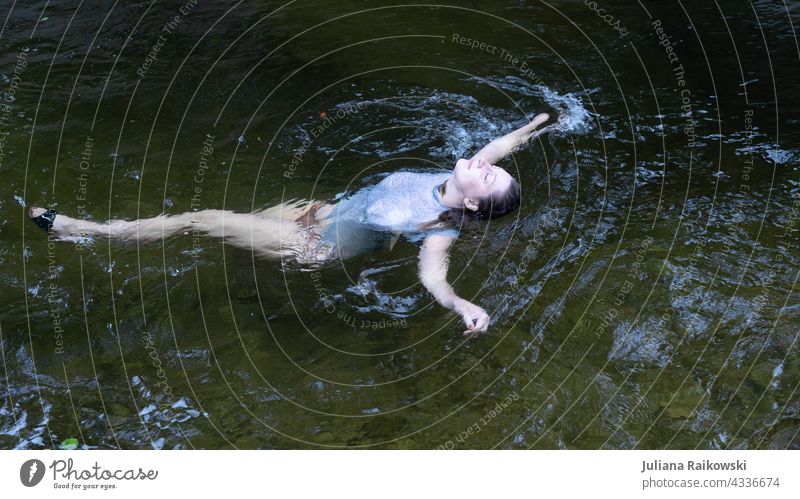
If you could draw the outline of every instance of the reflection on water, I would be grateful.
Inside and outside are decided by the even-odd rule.
[[[637,8],[605,6],[629,33],[622,36],[581,2],[423,7],[309,1],[285,5],[262,1],[228,7],[200,4],[175,25],[155,59],[148,59],[152,44],[178,7],[157,4],[95,7],[37,4],[14,8],[0,35],[0,144],[3,310],[0,316],[0,445],[5,448],[56,447],[69,437],[88,448],[275,448],[360,446],[400,448],[796,448],[800,443],[797,280],[800,197],[796,45],[789,21],[799,4],[717,2],[681,8],[647,1]],[[262,259],[214,240],[183,236],[137,247],[99,240],[53,243],[24,218],[24,207],[38,203],[86,219],[136,218],[208,208],[253,211],[291,199],[338,200],[398,170],[440,171],[544,110],[560,116],[553,130],[501,163],[523,184],[524,203],[514,215],[464,228],[451,251],[449,278],[456,292],[486,309],[493,319],[487,335],[465,340],[460,318],[438,306],[416,279],[419,242],[404,238],[344,261],[305,270]],[[474,50],[453,34],[480,42]],[[202,148],[213,135],[213,153]]]

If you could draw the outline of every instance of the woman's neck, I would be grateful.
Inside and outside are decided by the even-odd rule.
[[[450,176],[444,183],[439,186],[439,191],[442,203],[450,208],[454,209],[463,208],[463,197],[452,176]]]

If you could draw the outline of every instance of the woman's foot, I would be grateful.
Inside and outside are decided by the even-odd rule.
[[[38,227],[47,232],[52,229],[57,211],[53,209],[47,209],[40,207],[33,206],[29,209],[28,216]]]

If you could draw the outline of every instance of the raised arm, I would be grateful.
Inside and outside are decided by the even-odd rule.
[[[462,318],[467,328],[464,334],[468,334],[487,330],[490,318],[484,309],[457,296],[452,287],[448,284],[446,279],[449,262],[448,250],[454,239],[453,237],[433,234],[426,237],[421,249],[419,257],[419,275],[422,283],[441,305],[458,313]]]
[[[537,128],[550,119],[548,113],[540,113],[527,125],[508,134],[492,141],[475,154],[473,158],[483,157],[489,163],[495,164],[527,142],[550,128],[549,126],[537,131]]]

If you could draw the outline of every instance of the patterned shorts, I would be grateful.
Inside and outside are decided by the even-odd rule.
[[[320,263],[335,259],[338,254],[336,244],[330,241],[324,236],[322,227],[318,225],[312,225],[301,229],[305,239],[305,243],[302,248],[295,257],[298,263],[303,264],[309,264]]]

